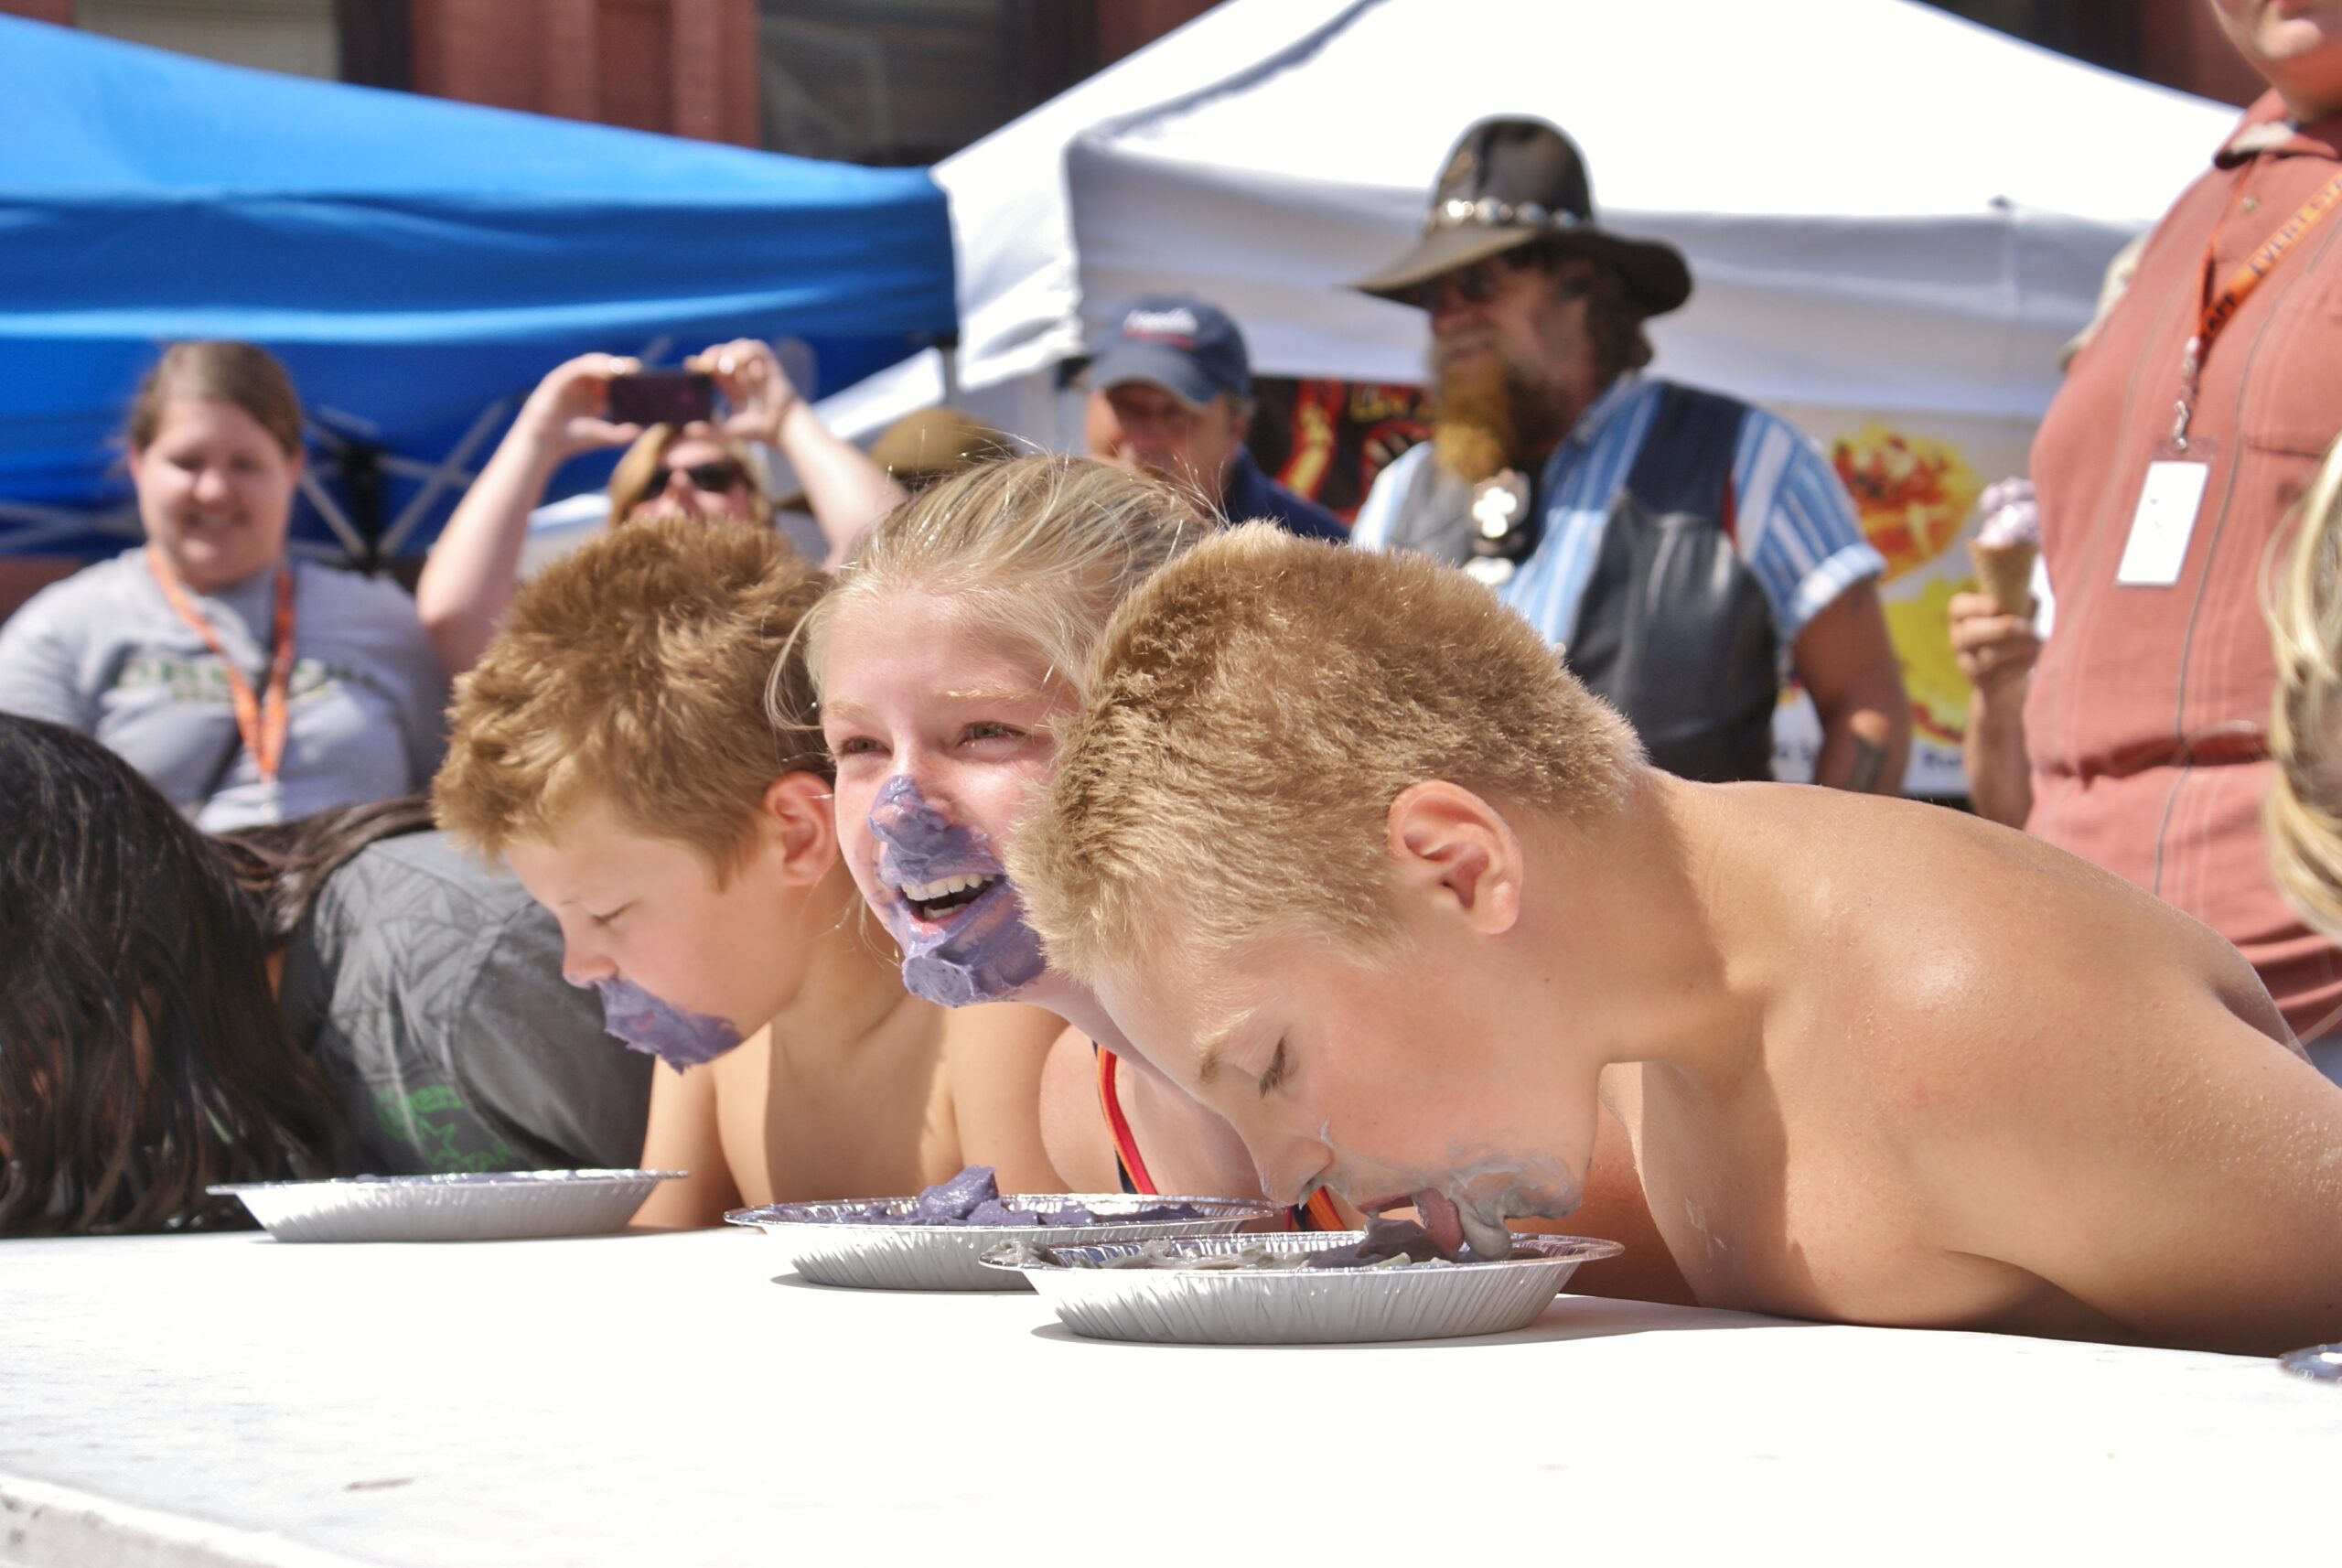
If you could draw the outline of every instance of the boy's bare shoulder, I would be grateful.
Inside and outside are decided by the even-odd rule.
[[[1759,800],[1760,860],[1776,861],[1782,893],[1745,896],[1764,918],[1748,945],[1768,944],[1767,1056],[1796,1158],[1832,1172],[1849,1153],[1870,1194],[1924,1250],[1949,1266],[1997,1265],[1987,1298],[1961,1297],[1978,1326],[2231,1349],[2276,1349],[2330,1331],[2342,1302],[2342,1096],[2302,1058],[2256,977],[2232,948],[2200,925],[2117,878],[2009,831],[1919,805]]]
[[[1853,1079],[1885,1074],[1904,1087],[1875,1109],[1891,1115],[1900,1107],[2003,1106],[1998,1090],[2020,1093],[2062,1075],[2101,1076],[2167,1036],[2180,1051],[2231,1047],[2250,1035],[2299,1054],[2258,977],[2238,952],[2210,929],[2120,878],[2014,831],[1939,806],[1837,796],[1797,807],[1829,806],[1788,842],[1810,837],[1799,908],[1781,923],[1803,949],[1797,969],[1810,1010],[1862,1018],[1860,1028],[1842,1031]]]

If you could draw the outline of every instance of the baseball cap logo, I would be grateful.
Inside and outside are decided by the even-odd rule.
[[[1135,309],[1127,314],[1123,324],[1124,337],[1148,338],[1170,338],[1190,344],[1200,329],[1200,325],[1194,314],[1183,306],[1166,309]]]

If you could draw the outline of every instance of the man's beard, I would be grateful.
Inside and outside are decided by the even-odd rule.
[[[1501,355],[1488,355],[1461,368],[1437,367],[1434,390],[1434,454],[1443,470],[1470,485],[1509,467],[1526,469],[1563,435],[1550,388]]]

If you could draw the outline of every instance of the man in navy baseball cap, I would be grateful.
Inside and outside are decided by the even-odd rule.
[[[1206,509],[1233,521],[1267,519],[1299,535],[1344,542],[1348,532],[1331,512],[1268,478],[1243,446],[1252,410],[1249,358],[1241,335],[1224,311],[1189,295],[1146,295],[1123,303],[1112,313],[1110,334],[1095,352],[1089,369],[1084,435],[1089,456],[1116,467],[1167,480],[1190,491]]]

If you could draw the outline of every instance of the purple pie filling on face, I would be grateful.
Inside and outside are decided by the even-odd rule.
[[[708,1062],[740,1045],[742,1037],[728,1022],[719,1017],[692,1013],[668,1004],[628,980],[611,978],[571,983],[597,992],[603,1006],[606,1032],[630,1048],[651,1054],[679,1071]]]
[[[876,874],[884,888],[878,911],[903,950],[903,983],[912,993],[938,1004],[954,1006],[1008,998],[1041,976],[1045,964],[1038,938],[1026,923],[1020,900],[981,831],[954,824],[925,801],[914,780],[898,774],[882,787],[868,815],[869,827],[881,846]],[[918,910],[902,891],[955,878],[985,878],[980,889],[961,889]]]

